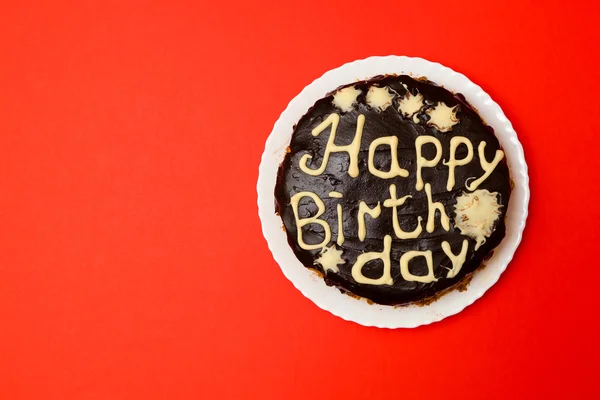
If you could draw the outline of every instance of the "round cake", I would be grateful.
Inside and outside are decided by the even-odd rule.
[[[281,216],[290,246],[303,266],[319,271],[328,285],[336,286],[343,292],[385,305],[398,305],[418,302],[425,304],[454,288],[465,289],[472,273],[482,266],[505,236],[504,218],[511,193],[511,181],[504,153],[493,131],[460,94],[455,94],[425,79],[387,75],[345,85],[317,101],[296,124],[286,156],[279,169],[275,190],[276,211]]]

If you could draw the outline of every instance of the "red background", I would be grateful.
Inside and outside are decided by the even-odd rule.
[[[150,2],[73,0],[41,2],[1,1],[0,12],[0,399],[222,399],[549,398],[590,398],[595,394],[598,355],[598,235],[600,82],[598,70],[599,10],[595,1],[538,2],[360,1],[228,1]],[[259,158],[273,124],[290,99],[321,73],[354,59],[389,54],[420,56],[461,71],[491,94],[514,124],[525,150],[531,179],[530,215],[521,248],[500,281],[480,300],[455,317],[419,329],[390,331],[358,326],[321,311],[292,287],[274,263],[260,232],[255,190]]]

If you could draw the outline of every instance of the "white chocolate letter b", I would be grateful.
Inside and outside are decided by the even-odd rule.
[[[318,249],[327,245],[331,239],[331,230],[329,224],[325,221],[317,217],[321,216],[325,211],[325,206],[323,202],[315,193],[306,191],[304,192],[300,192],[291,197],[291,204],[295,217],[297,229],[297,240],[300,247],[306,250]],[[322,226],[325,232],[325,236],[322,242],[317,244],[306,244],[303,239],[302,228],[310,223],[314,223]],[[307,218],[299,218],[299,202],[304,197],[309,197],[314,201],[317,206],[318,210],[315,216]]]

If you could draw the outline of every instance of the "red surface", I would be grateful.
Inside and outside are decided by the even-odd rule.
[[[234,2],[178,2],[85,1],[34,3],[3,0],[0,6],[0,399],[376,399],[417,397],[450,399],[591,398],[597,391],[598,329],[598,267],[600,171],[598,8],[595,1],[502,2],[390,2],[382,14],[383,2],[354,1]],[[354,59],[387,54],[422,56],[460,70],[490,93],[512,121],[523,144],[530,169],[532,200],[524,241],[498,285],[459,315],[419,329],[390,331],[358,326],[321,311],[292,287],[272,259],[260,231],[254,192],[260,155],[271,127],[290,99],[321,73]]]

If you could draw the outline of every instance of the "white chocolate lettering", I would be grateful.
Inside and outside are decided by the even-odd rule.
[[[425,191],[427,196],[428,204],[428,218],[426,228],[427,232],[432,233],[435,227],[435,218],[436,210],[440,211],[440,218],[442,226],[448,232],[450,228],[450,221],[445,211],[444,205],[439,202],[433,202],[432,197],[431,186],[428,182],[425,186]]]
[[[424,283],[428,283],[433,282],[439,280],[434,277],[433,265],[432,250],[428,250],[426,251],[410,251],[402,255],[400,259],[400,269],[402,277],[407,281],[415,281]],[[409,272],[409,261],[418,256],[425,257],[428,269],[428,274],[424,276],[420,276],[414,275]]]
[[[392,239],[390,235],[386,235],[384,238],[384,248],[382,252],[372,252],[364,253],[358,256],[356,261],[352,268],[352,276],[355,281],[362,284],[379,285],[393,285],[393,280],[391,276],[391,270],[390,255]],[[363,267],[366,263],[378,259],[383,260],[383,273],[381,277],[377,279],[372,279],[363,275],[362,270]]]
[[[328,194],[330,198],[343,198],[343,194],[339,192],[335,191],[331,191],[333,192],[329,192],[329,194]]]
[[[468,240],[463,240],[462,247],[460,252],[457,256],[453,253],[449,242],[445,241],[442,242],[442,248],[444,252],[449,258],[452,264],[452,269],[447,272],[447,278],[452,278],[456,276],[460,271],[466,259],[467,252],[468,248]]]
[[[424,183],[422,179],[422,175],[421,170],[424,167],[435,167],[440,160],[442,156],[442,146],[439,140],[432,136],[420,136],[415,140],[416,154],[417,173],[416,182],[416,190],[420,191],[423,189]],[[432,143],[436,148],[436,154],[434,158],[430,160],[428,160],[422,156],[422,146],[428,143]]]
[[[397,176],[404,177],[409,177],[409,172],[399,166],[398,159],[398,138],[395,136],[388,136],[376,139],[369,145],[368,164],[368,168],[370,173],[380,178],[385,179],[393,178]],[[380,145],[387,145],[390,147],[391,157],[391,163],[390,170],[386,172],[380,170],[375,167],[374,162],[375,152]]]
[[[502,160],[504,156],[504,152],[501,150],[496,150],[494,158],[491,162],[486,161],[484,150],[486,146],[486,142],[482,141],[478,147],[478,153],[480,161],[480,165],[485,172],[483,176],[469,184],[468,183],[464,186],[470,191],[474,191],[483,181],[489,177],[497,165]]]
[[[297,240],[300,247],[306,250],[311,250],[325,247],[331,239],[331,230],[329,224],[324,220],[317,218],[325,212],[325,206],[322,200],[315,193],[307,191],[300,192],[291,197],[290,201],[295,217],[297,229]],[[306,244],[303,239],[302,228],[312,223],[314,223],[322,226],[324,230],[325,234],[323,241],[317,244]],[[312,199],[317,206],[318,210],[315,216],[307,218],[300,218],[298,209],[300,201],[303,197],[308,197]]]
[[[365,214],[369,215],[373,218],[378,218],[381,212],[381,209],[379,201],[373,209],[369,208],[367,204],[363,201],[359,202],[358,221],[358,236],[360,241],[364,241],[366,237],[366,233]]]
[[[450,144],[450,158],[448,162],[443,161],[443,164],[449,167],[449,173],[446,187],[447,191],[451,191],[455,183],[455,170],[456,166],[462,166],[468,164],[473,158],[473,147],[471,142],[468,138],[460,136],[456,136],[451,139]],[[467,148],[467,155],[462,159],[456,159],[456,149],[463,143]]]
[[[338,224],[338,232],[337,239],[336,243],[340,246],[344,243],[345,239],[343,228],[343,219],[342,208],[341,204],[337,204]]]
[[[396,187],[393,183],[389,188],[390,194],[390,199],[384,200],[384,207],[393,208],[393,212],[392,219],[394,232],[396,236],[400,239],[409,239],[418,237],[422,230],[422,217],[419,216],[417,226],[412,232],[406,232],[402,230],[399,224],[398,217],[397,207],[405,203],[406,199],[413,197],[409,195],[403,197],[399,199],[397,197]]]
[[[348,174],[353,178],[357,177],[359,173],[358,162],[358,158],[365,118],[362,114],[358,116],[357,123],[356,134],[351,144],[342,146],[339,146],[334,143],[337,129],[340,118],[339,114],[332,114],[312,131],[312,136],[317,136],[324,131],[327,127],[331,126],[331,130],[323,157],[321,166],[317,169],[309,169],[306,162],[313,157],[308,154],[303,155],[299,163],[300,169],[309,175],[314,176],[321,175],[325,170],[331,153],[338,152],[347,152],[350,158],[350,162],[348,170]]]

